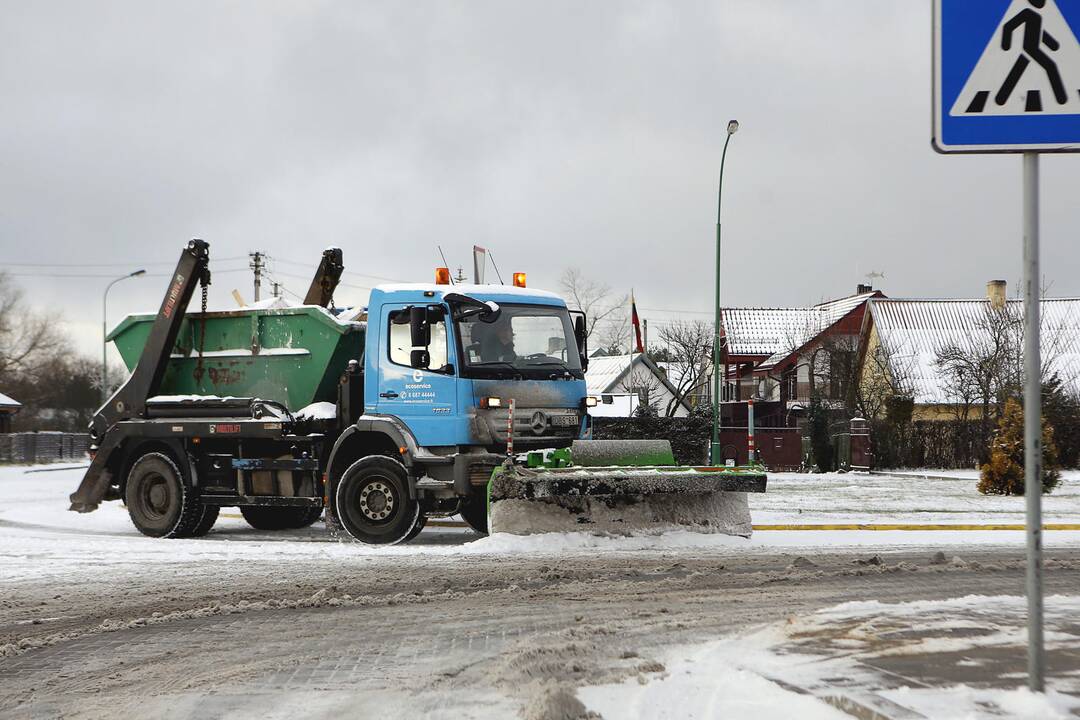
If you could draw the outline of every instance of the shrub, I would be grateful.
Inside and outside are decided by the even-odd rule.
[[[810,434],[812,454],[819,471],[828,472],[834,469],[834,450],[831,439],[829,410],[819,397],[813,397],[808,407],[807,418]]]
[[[1023,495],[1025,491],[1024,464],[1024,419],[1023,408],[1017,400],[1010,397],[1007,401],[990,448],[990,461],[982,466],[978,490],[984,494],[1007,495]],[[1042,423],[1043,468],[1041,481],[1043,494],[1051,492],[1060,481],[1060,468],[1053,430],[1044,416]]]

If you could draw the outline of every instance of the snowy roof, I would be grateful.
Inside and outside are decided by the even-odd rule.
[[[21,403],[17,402],[12,398],[1,393],[0,394],[0,407],[9,408],[17,408],[21,407]]]
[[[945,381],[935,363],[938,351],[949,344],[975,351],[989,336],[983,319],[991,309],[986,299],[956,300],[907,300],[882,298],[872,300],[868,305],[870,317],[895,373],[909,383],[916,402],[922,404],[951,403]],[[1042,353],[1049,372],[1058,374],[1065,383],[1080,391],[1080,298],[1044,299],[1041,304]],[[1008,301],[1008,311],[1018,318],[1023,316],[1022,302],[1018,300]]]
[[[729,354],[737,355],[760,355],[771,356],[770,361],[775,362],[804,345],[827,328],[873,297],[880,297],[880,293],[876,291],[850,296],[822,303],[806,308],[723,308],[723,320]]]
[[[664,371],[644,353],[638,353],[633,355],[601,356],[591,357],[585,376],[587,387],[587,392],[592,395],[603,394],[621,390],[625,393],[625,388],[619,388],[618,384],[631,366],[644,366],[660,381],[673,396],[678,396],[678,391]],[[688,408],[684,399],[681,403]],[[639,378],[639,374],[635,373],[634,378]]]
[[[664,371],[668,380],[674,385],[678,387],[682,380],[687,370],[686,364],[682,362],[656,362],[657,366]]]
[[[441,285],[426,283],[387,283],[376,286],[375,290],[386,293],[428,291],[434,292],[440,297],[447,293],[459,293],[474,296],[481,299],[493,296],[506,296],[526,302],[534,300],[564,301],[561,296],[552,292],[538,289],[496,284],[487,284],[481,285],[460,283],[452,285]]]
[[[636,354],[632,356],[626,355],[594,357],[589,358],[588,369],[585,374],[588,392],[594,394],[610,391],[630,366],[631,362],[638,364],[642,362],[643,354]]]

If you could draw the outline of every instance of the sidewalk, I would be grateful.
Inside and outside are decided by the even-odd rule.
[[[1046,597],[1047,693],[1039,696],[1026,690],[1026,600],[1021,596],[975,596],[905,603],[850,602],[698,646],[675,648],[664,658],[664,671],[621,684],[583,688],[578,692],[587,707],[605,717],[651,718],[753,716],[758,720],[789,717],[830,719],[897,720],[968,718],[1029,718],[1042,720],[1080,718],[1080,595]],[[634,708],[634,712],[619,714],[617,708]]]
[[[947,600],[894,604],[875,602],[848,603],[793,621],[786,630],[786,639],[769,650],[795,666],[796,687],[858,717],[913,718],[971,717],[985,715],[1007,717],[1080,717],[1080,596],[1053,596],[1046,599],[1047,695],[1041,698],[1026,692],[1026,600],[1015,596],[972,596]]]

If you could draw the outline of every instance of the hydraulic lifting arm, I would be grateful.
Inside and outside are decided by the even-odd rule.
[[[305,305],[316,305],[328,308],[334,292],[340,280],[344,268],[342,250],[332,247],[325,250],[319,267],[316,272],[311,284],[303,301]]]
[[[209,259],[209,245],[201,240],[194,238],[182,252],[138,363],[131,376],[94,415],[91,425],[91,439],[97,450],[93,460],[76,492],[71,495],[71,511],[86,512],[94,510],[104,498],[112,479],[107,469],[111,453],[118,447],[120,438],[115,425],[124,420],[146,417],[147,400],[157,393],[180,329],[188,305],[197,285],[208,286],[210,282]]]

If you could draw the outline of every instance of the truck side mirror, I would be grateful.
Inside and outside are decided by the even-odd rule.
[[[578,347],[580,356],[580,361],[583,371],[587,371],[588,365],[587,332],[586,325],[586,317],[584,313],[579,311],[575,311],[571,313],[574,319],[574,332]]]
[[[427,348],[430,344],[431,333],[429,311],[426,306],[413,306],[409,308],[409,316],[411,340],[412,347],[420,347]],[[418,367],[414,363],[413,367]]]
[[[430,367],[430,354],[428,350],[421,350],[413,349],[410,354],[410,367],[417,369],[426,369]]]

